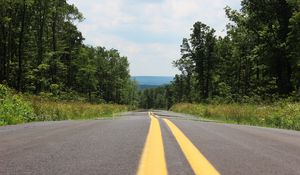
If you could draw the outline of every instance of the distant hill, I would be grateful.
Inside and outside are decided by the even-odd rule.
[[[139,85],[139,88],[140,90],[149,89],[160,87],[161,86],[155,85]]]
[[[169,76],[133,76],[132,79],[138,82],[140,88],[143,89],[153,88],[164,85],[170,84],[170,83],[173,79],[173,77]]]

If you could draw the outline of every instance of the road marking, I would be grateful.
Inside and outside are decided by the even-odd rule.
[[[194,145],[184,134],[178,127],[169,120],[167,119],[163,119],[170,129],[178,143],[185,156],[194,172],[197,175],[220,175],[220,174],[201,153]]]
[[[149,115],[151,119],[150,127],[142,155],[139,166],[138,170],[137,175],[167,175],[168,173],[167,168],[164,151],[163,141],[160,127],[159,120],[155,117],[149,112]]]

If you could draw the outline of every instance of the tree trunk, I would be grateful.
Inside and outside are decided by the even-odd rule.
[[[0,83],[3,83],[6,79],[6,58],[7,60],[6,55],[6,35],[5,28],[4,24],[2,24],[1,29],[2,41],[0,41],[1,43],[0,47],[1,51],[0,56],[0,65],[1,69],[0,74]]]
[[[18,66],[17,83],[17,90],[20,91],[21,91],[22,87],[22,78],[23,70],[22,66],[23,58],[23,53],[24,55],[23,48],[24,37],[25,23],[26,7],[26,2],[27,1],[23,0],[23,9],[22,13],[21,30],[19,35],[19,39],[18,54]]]
[[[57,41],[56,37],[57,19],[58,14],[57,10],[56,10],[53,15],[52,24],[52,49],[53,53],[51,69],[51,75],[52,83],[56,83],[57,66],[56,64],[57,54],[56,56],[57,48]],[[57,9],[57,4],[56,7]]]
[[[291,65],[288,59],[288,54],[284,47],[279,49],[276,50],[278,50],[277,57],[277,83],[278,89],[280,94],[285,95],[289,94],[292,90],[291,77],[292,74]],[[278,0],[277,9],[276,11],[279,24],[279,28],[278,35],[280,42],[281,43],[285,43],[288,36],[289,30],[289,19],[291,18],[292,14],[291,9],[289,6],[288,2],[285,0]]]
[[[39,11],[38,27],[37,49],[38,53],[37,54],[37,66],[38,66],[43,63],[44,57],[44,43],[43,41],[45,24],[46,20],[46,12],[47,6],[46,4],[42,4],[42,0],[39,0]],[[38,93],[44,90],[40,81],[39,77],[36,79],[35,85],[36,83],[36,93]],[[44,1],[44,3],[47,3],[49,1]],[[39,72],[39,76],[40,76],[41,76],[41,72]]]
[[[277,75],[277,79],[276,83],[278,88],[278,92],[282,95],[287,95],[292,92],[291,76],[292,72],[290,64],[287,59],[287,58],[284,53],[284,51],[281,51],[279,50],[277,61],[277,70],[276,68]]]

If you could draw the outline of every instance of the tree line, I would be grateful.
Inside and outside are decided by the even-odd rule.
[[[216,36],[214,29],[201,22],[196,22],[191,29],[191,34],[189,38],[184,38],[181,45],[181,58],[177,59],[174,64],[181,72],[182,74],[176,75],[172,84],[162,88],[143,91],[143,95],[149,99],[142,101],[141,106],[149,108],[156,107],[159,103],[161,108],[170,108],[174,103],[185,102],[209,102],[213,101],[232,102],[271,102],[283,98],[288,98],[299,101],[300,92],[300,0],[241,0],[241,10],[234,10],[229,7],[225,8],[226,14],[230,21],[227,27],[227,35],[223,37]],[[159,96],[164,96],[161,98],[155,98]]]
[[[135,83],[130,80],[129,65],[127,58],[120,55],[118,51],[114,49],[107,50],[103,47],[92,47],[83,44],[84,37],[74,24],[85,19],[74,5],[69,4],[66,0],[2,0],[0,3],[0,83],[5,84],[15,89],[20,92],[26,92],[39,95],[57,96],[63,98],[77,98],[82,97],[90,101],[130,104],[136,103],[137,92]]]

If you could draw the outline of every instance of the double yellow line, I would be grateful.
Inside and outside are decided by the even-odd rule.
[[[144,148],[138,171],[137,175],[167,175],[167,169],[165,157],[164,152],[163,142],[159,121],[158,119],[149,113],[151,120],[150,126],[146,142]]]
[[[147,138],[140,162],[137,175],[166,175],[168,174],[164,151],[163,141],[160,126],[159,121],[154,114],[149,112],[149,117],[150,115],[151,121],[150,126]],[[196,175],[220,175],[220,174],[201,153],[176,125],[167,119],[163,119],[164,121],[170,129],[180,147],[191,167]]]

